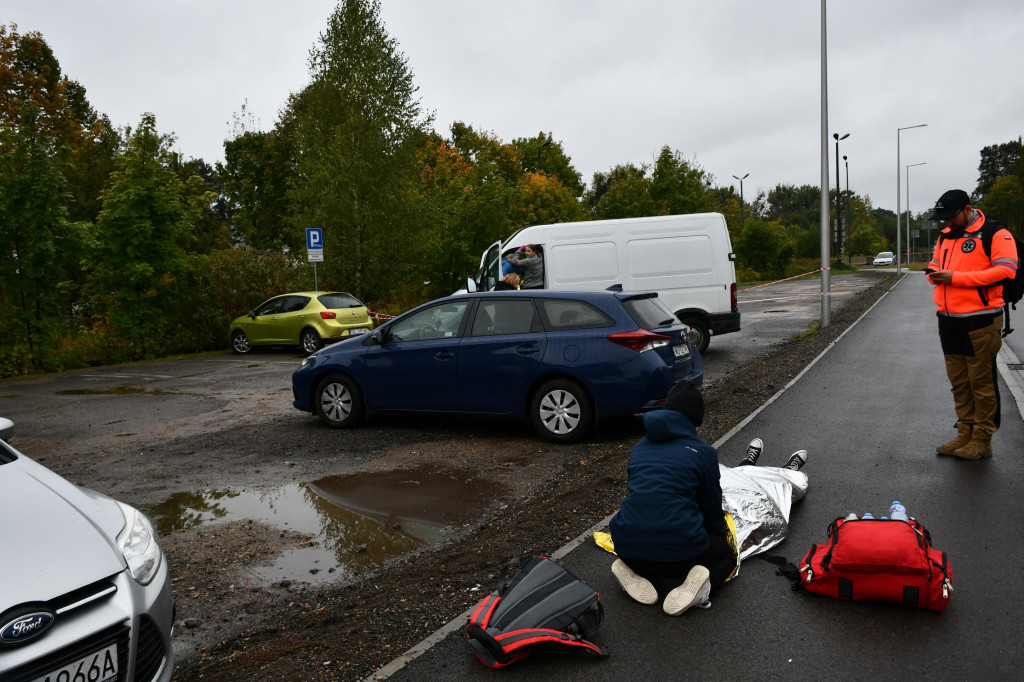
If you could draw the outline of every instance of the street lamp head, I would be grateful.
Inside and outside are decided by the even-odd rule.
[[[837,142],[841,140],[846,139],[851,134],[847,133],[841,136],[837,133],[833,133],[833,137]]]
[[[745,179],[749,176],[749,172],[742,177],[742,178],[735,175],[732,176],[733,178],[738,180],[741,181]]]

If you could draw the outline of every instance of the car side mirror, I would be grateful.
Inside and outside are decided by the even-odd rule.
[[[255,310],[250,310],[248,314],[248,315],[251,319],[255,319],[256,318],[256,314]]]
[[[466,289],[468,293],[473,293],[477,291],[477,284],[475,280],[470,276],[467,280]]]

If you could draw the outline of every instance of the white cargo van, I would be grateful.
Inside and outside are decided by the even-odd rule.
[[[617,285],[626,290],[656,290],[661,300],[683,322],[691,327],[693,344],[701,353],[707,349],[711,336],[740,330],[740,314],[737,307],[734,256],[724,216],[718,213],[693,214],[538,225],[523,228],[503,242],[496,242],[482,255],[479,275],[468,284],[471,289],[490,290],[500,280],[503,256],[525,244],[537,244],[543,248],[545,288],[557,290],[602,290]]]

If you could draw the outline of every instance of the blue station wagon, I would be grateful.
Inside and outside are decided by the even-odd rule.
[[[292,378],[295,408],[316,414],[325,425],[342,428],[356,426],[368,415],[391,412],[423,412],[505,416],[529,420],[542,436],[556,442],[574,442],[585,436],[600,417],[634,414],[660,408],[670,388],[683,378],[702,383],[702,360],[689,342],[689,331],[658,301],[656,292],[580,292],[531,290],[462,294],[439,299],[409,311],[363,337],[340,341],[307,357]]]

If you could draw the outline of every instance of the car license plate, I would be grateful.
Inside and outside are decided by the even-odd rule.
[[[114,682],[118,677],[117,659],[117,644],[113,643],[99,651],[88,655],[33,680],[30,682],[76,682],[80,680],[90,682]]]
[[[674,357],[683,357],[689,354],[687,344],[678,344],[678,345],[673,346]]]
[[[367,333],[367,328],[353,328],[348,331],[350,336],[358,335]]]

